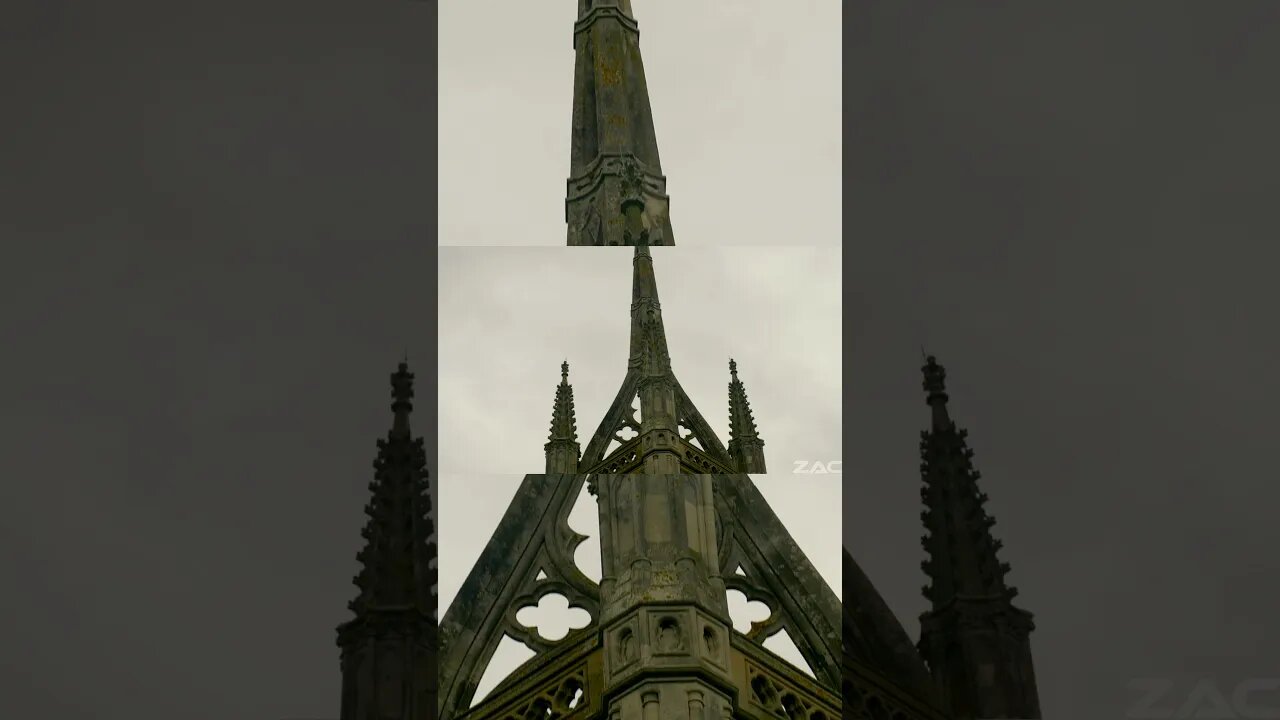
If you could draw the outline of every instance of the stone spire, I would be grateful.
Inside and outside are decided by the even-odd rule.
[[[671,366],[661,311],[652,256],[647,245],[643,241],[636,244],[633,261],[633,287],[631,311],[630,350],[629,366],[640,370],[647,375],[658,375],[670,372]],[[628,219],[634,221],[636,209],[634,204],[628,209]]]
[[[923,481],[922,496],[926,509],[923,515],[926,532],[924,546],[930,558],[923,566],[931,583],[924,591],[936,609],[956,596],[1011,596],[1017,592],[1005,585],[1005,578],[1010,566],[997,560],[997,552],[1002,544],[991,536],[990,529],[995,521],[983,509],[988,496],[978,491],[977,482],[981,475],[971,465],[972,452],[966,444],[967,431],[957,428],[949,416],[945,388],[945,370],[930,356],[923,369],[925,378],[924,385],[932,415],[931,430],[922,434]]]
[[[640,408],[639,434],[644,437],[641,443],[651,450],[644,459],[641,471],[646,474],[681,473],[679,433],[679,413],[677,409],[677,384],[672,373],[651,255],[646,240],[647,232],[639,231],[638,202],[629,198],[624,204],[628,223],[628,237],[637,239],[633,264],[633,288],[630,367],[638,374],[636,386]]]
[[[413,376],[404,362],[391,377],[393,392],[393,423],[387,439],[378,441],[378,454],[374,462],[375,478],[369,486],[373,496],[365,511],[368,519],[362,535],[366,540],[366,547],[356,555],[362,566],[354,582],[361,591],[350,607],[358,615],[364,610],[386,607],[413,606],[429,615],[434,613],[435,571],[429,567],[435,556],[435,546],[427,541],[432,533],[432,523],[428,515],[430,508],[429,484],[422,438],[412,439],[409,420],[412,410]]]
[[[434,531],[429,514],[431,504],[422,438],[412,438],[409,421],[412,409],[413,375],[403,361],[391,377],[393,422],[386,439],[378,441],[371,501],[364,509],[368,519],[362,535],[367,545],[356,555],[361,567],[354,581],[360,592],[349,605],[356,617],[338,628],[343,680],[341,719],[354,720],[372,716],[410,719],[435,717],[436,589],[436,545],[428,540]]]
[[[921,616],[922,633],[919,646],[947,705],[956,718],[1040,718],[1039,707],[1030,650],[1031,614],[1014,607],[1010,601],[1018,592],[1005,582],[1010,567],[996,557],[1002,543],[992,537],[991,528],[996,522],[983,508],[988,497],[977,488],[980,474],[972,465],[973,452],[967,447],[967,431],[958,428],[948,413],[944,368],[930,355],[923,368],[924,386],[931,411],[931,429],[922,433],[921,445],[925,534],[922,543],[929,558],[921,564],[929,580],[923,591],[932,608]]]
[[[729,365],[731,379],[729,386],[729,403],[730,433],[728,445],[728,451],[735,464],[738,471],[751,474],[762,474],[766,472],[765,458],[763,452],[764,441],[759,437],[743,383],[738,378],[736,362],[730,358]]]
[[[579,464],[581,471],[591,473],[636,473],[661,475],[685,472],[700,473],[733,473],[733,464],[726,449],[681,387],[673,372],[666,339],[649,241],[652,231],[643,224],[642,209],[646,201],[634,182],[627,182],[620,203],[628,245],[634,245],[630,341],[627,372],[617,396],[583,452]],[[639,420],[633,406],[639,397]]]
[[[577,441],[577,431],[572,386],[568,380],[568,367],[567,359],[561,366],[562,374],[560,383],[557,387],[549,438],[549,442],[545,445],[547,473],[576,473],[580,453],[580,447]]]
[[[639,31],[628,0],[579,0],[578,17],[574,27],[575,69],[572,122],[570,176],[567,182],[566,213],[569,245],[626,245],[635,242],[625,236],[617,209],[625,173],[636,176],[647,200],[643,216],[644,226],[651,229],[653,245],[673,245],[665,178],[662,174],[651,107],[639,45]]]

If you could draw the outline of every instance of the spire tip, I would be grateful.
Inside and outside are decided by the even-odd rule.
[[[925,363],[922,369],[924,377],[923,387],[927,394],[929,403],[936,401],[945,403],[947,397],[945,385],[946,371],[937,361],[936,356],[925,354]]]
[[[393,392],[393,398],[398,402],[408,402],[413,396],[413,384],[414,374],[409,372],[407,362],[400,362],[396,372],[392,374],[391,381]]]

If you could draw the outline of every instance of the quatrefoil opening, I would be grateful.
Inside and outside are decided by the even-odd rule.
[[[535,605],[527,605],[519,609],[516,614],[516,621],[527,628],[534,629],[543,640],[553,642],[561,640],[568,635],[570,631],[585,628],[591,621],[590,613],[581,608],[571,607],[567,598],[560,593],[550,592],[540,596]]]

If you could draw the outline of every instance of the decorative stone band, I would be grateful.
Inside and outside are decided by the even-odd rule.
[[[618,153],[603,153],[587,167],[585,171],[568,179],[566,205],[582,200],[597,191],[607,178],[617,178],[621,181],[626,178],[630,166],[634,166],[634,171],[639,173],[642,188],[646,196],[670,202],[666,192],[666,178],[653,170],[633,155]]]
[[[660,301],[655,298],[647,297],[636,301],[631,304],[631,313],[643,310],[650,310],[656,313],[661,311]]]
[[[615,20],[638,38],[639,32],[638,23],[617,7],[611,6],[596,6],[589,10],[574,23],[574,46],[576,50],[580,34],[588,31],[597,23],[603,20]]]
[[[741,717],[753,720],[781,717],[803,720],[836,720],[841,717],[842,704],[839,693],[797,673],[790,665],[759,645],[736,633],[732,637],[731,672],[735,686],[748,689],[740,696],[738,711]]]
[[[670,200],[666,193],[666,178],[630,154],[604,153],[595,159],[583,172],[568,179],[565,206],[565,220],[570,230],[570,245],[622,244],[624,219],[620,207],[625,196],[639,200],[643,203],[643,220],[649,233],[648,245],[672,245],[669,217]]]

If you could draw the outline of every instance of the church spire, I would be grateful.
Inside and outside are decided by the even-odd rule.
[[[629,173],[622,187],[621,214],[625,220],[623,231],[628,245],[634,245],[630,343],[627,373],[618,394],[582,455],[579,465],[587,473],[637,473],[658,475],[680,473],[733,472],[730,455],[682,389],[672,370],[658,295],[653,259],[649,246],[652,230],[644,225],[642,212],[646,202],[637,174]],[[639,420],[634,405],[638,397]],[[682,436],[681,427],[690,433]]]
[[[375,480],[369,484],[373,500],[366,506],[367,524],[361,535],[366,539],[366,546],[357,556],[362,568],[354,581],[361,593],[349,606],[357,613],[381,607],[415,606],[428,614],[434,612],[435,571],[431,568],[435,547],[427,542],[433,531],[428,512],[430,508],[429,484],[422,438],[412,439],[409,421],[413,406],[413,375],[403,361],[391,377],[393,422],[386,439],[377,441],[378,453],[374,462]]]
[[[738,378],[736,361],[730,359],[729,364],[731,379],[728,387],[729,393],[730,432],[728,450],[738,471],[751,474],[762,474],[766,472],[763,450],[764,441],[759,437],[743,383]]]
[[[633,287],[631,313],[630,356],[630,366],[638,369],[647,375],[658,375],[670,372],[670,361],[662,318],[653,261],[647,242],[647,232],[640,227],[639,210],[640,202],[631,197],[623,203],[627,226],[627,236],[635,247],[633,262]]]
[[[354,581],[360,593],[349,605],[356,618],[338,627],[338,643],[342,650],[343,690],[341,720],[354,720],[375,715],[397,717],[428,717],[429,708],[434,708],[436,577],[436,545],[428,540],[433,533],[423,439],[412,437],[409,420],[412,411],[413,375],[403,361],[391,377],[393,421],[387,438],[378,440],[371,502],[366,506],[367,524],[361,533],[367,545],[356,555],[361,567]],[[375,674],[370,653],[377,657],[379,668]],[[389,631],[402,639],[392,642],[387,641]]]
[[[662,174],[651,107],[639,45],[639,30],[629,0],[578,0],[578,19],[574,25],[575,71],[573,98],[570,176],[567,182],[566,213],[569,246],[628,245],[635,241],[625,237],[617,208],[624,173],[637,173],[647,201],[644,207],[643,224],[652,231],[652,245],[673,245],[665,178]]]
[[[1002,543],[990,533],[995,520],[983,509],[988,497],[978,489],[979,472],[972,465],[973,452],[967,447],[967,431],[957,428],[948,411],[944,368],[930,355],[923,366],[924,386],[931,411],[931,429],[922,433],[921,443],[925,537],[921,540],[929,558],[921,564],[930,582],[923,589],[932,609],[922,615],[920,649],[950,709],[957,718],[1040,717],[1030,650],[1031,614],[1014,607],[1011,602],[1018,592],[1005,581],[1010,566],[996,557]]]
[[[923,368],[927,402],[931,409],[931,430],[922,435],[923,481],[922,498],[926,507],[924,518],[927,535],[924,544],[931,558],[924,566],[932,584],[925,592],[935,607],[945,604],[954,596],[1011,596],[1017,592],[1006,586],[1004,578],[1010,566],[997,560],[1000,541],[993,539],[990,530],[995,521],[982,509],[988,497],[979,491],[977,485],[980,474],[972,465],[972,451],[968,449],[965,430],[956,428],[947,409],[948,396],[945,390],[945,370],[931,355]]]
[[[635,248],[633,264],[633,292],[630,366],[636,370],[640,413],[640,435],[648,437],[647,444],[655,450],[644,460],[643,472],[647,474],[680,473],[680,459],[677,442],[678,436],[677,388],[673,377],[658,297],[652,257],[642,232]],[[626,212],[629,226],[638,224],[637,203],[629,203]]]
[[[580,452],[580,447],[577,441],[577,431],[572,386],[568,380],[569,366],[567,360],[561,366],[561,381],[557,387],[549,438],[549,442],[545,445],[547,473],[576,473]]]

